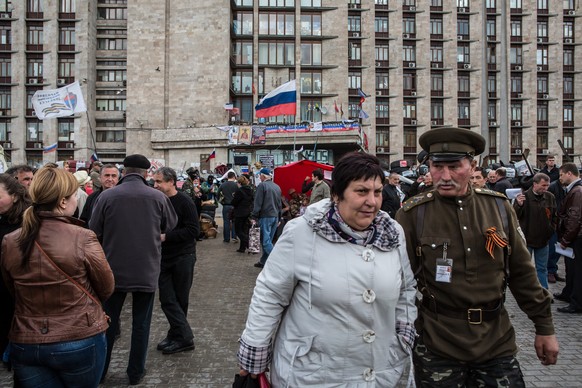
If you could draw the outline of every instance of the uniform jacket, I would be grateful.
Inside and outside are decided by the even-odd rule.
[[[506,197],[487,189],[473,189],[469,186],[469,194],[463,197],[442,197],[435,191],[421,194],[407,201],[395,218],[404,228],[412,269],[417,275],[418,287],[425,297],[430,293],[434,295],[437,311],[439,303],[459,309],[480,308],[497,302],[503,298],[505,271],[504,250],[495,245],[492,258],[486,249],[486,237],[487,229],[494,227],[499,235],[508,241],[511,247],[511,253],[508,257],[509,287],[519,306],[534,323],[536,334],[543,335],[554,334],[549,293],[540,286],[531,258],[521,233],[515,213],[508,201],[504,200],[503,204],[508,218],[508,230],[504,231],[502,218],[495,197]],[[514,331],[504,306],[498,318],[478,324],[470,324],[468,320],[448,317],[442,314],[436,315],[421,306],[416,324],[417,331],[423,336],[424,342],[430,350],[441,356],[467,362],[482,362],[504,356],[516,355],[517,350]],[[453,260],[451,283],[436,282],[436,260],[443,258],[445,242],[447,246],[446,256]],[[422,231],[416,232],[417,214],[421,206],[424,206],[424,219]],[[416,255],[417,247],[421,249],[422,257]]]
[[[305,215],[289,221],[258,278],[249,310],[246,328],[241,339],[251,346],[266,347],[274,340],[271,373],[273,387],[395,387],[406,364],[409,351],[395,331],[396,321],[412,323],[416,317],[414,280],[408,261],[401,227],[391,219],[383,238],[391,238],[394,243],[388,250],[381,250],[374,245],[362,246],[346,242],[337,233],[330,235],[323,232],[321,225],[327,224],[326,215],[331,205],[330,200],[324,200],[308,207]]]
[[[522,230],[526,238],[527,245],[534,248],[541,248],[546,246],[554,232],[554,227],[556,223],[556,202],[553,194],[549,192],[545,192],[540,195],[535,195],[533,191],[533,186],[524,193],[526,199],[521,207],[515,201],[514,207]]]
[[[133,292],[131,291],[156,292],[160,270],[161,254],[161,233],[166,233],[174,228],[177,223],[177,217],[169,198],[161,192],[148,186],[143,177],[137,174],[128,174],[121,179],[117,186],[105,191],[98,197],[88,226],[93,230],[101,242],[116,280],[116,291]]]
[[[571,246],[577,238],[582,238],[582,232],[581,224],[582,220],[582,181],[578,181],[578,183],[572,187],[566,196],[560,208],[558,215],[558,241],[565,246]]]
[[[55,268],[35,245],[32,250],[28,267],[21,267],[22,255],[17,242],[21,230],[19,229],[4,238],[2,245],[2,274],[8,288],[15,298],[15,313],[10,334],[10,340],[15,343],[37,344],[77,340],[90,337],[106,330],[108,326],[107,319],[101,305],[97,305],[82,291]],[[104,301],[112,294],[114,287],[114,278],[103,251],[94,233],[80,226],[80,222],[70,217],[58,216],[49,212],[40,212],[42,222],[37,242],[59,267],[100,301]]]

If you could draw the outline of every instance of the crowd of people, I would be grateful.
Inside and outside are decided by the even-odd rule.
[[[419,386],[492,385],[501,380],[513,387],[524,386],[516,355],[515,335],[504,304],[508,287],[535,326],[535,349],[542,365],[556,364],[558,351],[550,306],[554,298],[569,304],[557,309],[560,313],[582,313],[582,287],[580,261],[565,259],[566,279],[558,274],[558,260],[572,249],[572,256],[582,256],[582,183],[577,166],[570,162],[556,167],[554,155],[548,156],[545,167],[527,179],[511,179],[505,166],[478,167],[475,157],[484,151],[485,140],[474,132],[453,128],[438,128],[420,136],[422,150],[416,180],[403,180],[402,171],[385,171],[377,157],[363,153],[348,153],[336,163],[330,182],[318,168],[301,185],[284,193],[274,181],[272,169],[260,166],[254,174],[227,173],[222,182],[211,175],[204,178],[196,168],[189,168],[183,183],[174,169],[165,166],[151,173],[149,160],[140,154],[126,156],[122,171],[115,165],[96,162],[87,170],[72,171],[65,165],[49,164],[36,171],[27,166],[16,166],[0,176],[1,298],[5,313],[0,320],[0,343],[5,362],[13,368],[15,384],[26,388],[54,380],[54,385],[92,387],[106,380],[113,347],[120,335],[121,313],[128,293],[132,296],[131,342],[126,372],[131,386],[143,381],[156,291],[168,323],[168,332],[155,348],[166,355],[195,349],[194,334],[188,321],[189,296],[193,281],[197,241],[209,237],[206,220],[217,235],[216,211],[222,210],[222,241],[238,243],[237,253],[255,252],[253,231],[260,230],[260,256],[254,266],[260,268],[238,354],[241,376],[253,377],[268,370],[274,387],[344,385],[373,382],[378,386],[394,387],[406,372]],[[88,346],[94,347],[99,356],[90,369],[83,364]],[[551,296],[547,284],[566,280],[562,293]],[[78,362],[72,364],[66,356],[46,357],[67,348]],[[75,237],[57,241],[49,237],[57,234]]]

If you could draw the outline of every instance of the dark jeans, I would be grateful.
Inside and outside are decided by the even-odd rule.
[[[162,259],[161,266],[161,271],[159,279],[159,298],[161,303],[161,307],[170,325],[167,336],[170,340],[179,341],[187,341],[193,339],[193,333],[187,319],[189,296],[193,280],[193,273],[196,260],[196,253],[191,253],[167,260]]]
[[[502,357],[479,363],[461,362],[439,356],[430,351],[422,342],[422,337],[418,337],[413,354],[413,358],[416,386],[421,387],[509,387],[525,387],[522,373],[518,361],[514,356]]]
[[[104,332],[94,336],[79,340],[42,344],[11,344],[11,360],[14,368],[15,386],[27,388],[28,387],[34,388],[41,387],[51,388],[62,387],[77,387],[82,388],[98,386],[105,363],[106,353],[106,341]]]
[[[234,223],[238,238],[239,238],[239,250],[244,250],[248,248],[249,242],[249,235],[250,223],[247,215],[242,217],[235,217]]]
[[[548,262],[547,266],[548,270],[548,274],[553,274],[555,275],[558,271],[558,262],[561,255],[555,252],[555,245],[557,241],[557,233],[554,233],[550,239],[548,245],[549,250],[548,257]]]
[[[562,295],[570,298],[570,304],[578,309],[582,309],[582,259],[582,238],[577,238],[572,246],[573,247],[575,259],[564,257],[566,269],[566,285],[562,291]]]
[[[231,211],[234,207],[231,205],[222,205],[223,228],[223,240],[228,242],[232,239],[236,238],[236,232],[235,234],[236,227],[233,221],[229,217]]]
[[[130,379],[137,379],[144,374],[145,368],[153,306],[155,297],[155,293],[151,292],[132,292],[132,328],[131,345],[127,373]],[[107,339],[107,354],[103,376],[107,374],[114,342],[117,333],[120,326],[120,315],[128,292],[119,291],[115,291],[109,299],[104,304],[104,309],[111,319],[111,323],[106,333]]]

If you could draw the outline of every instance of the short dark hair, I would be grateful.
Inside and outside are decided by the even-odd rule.
[[[482,167],[475,167],[475,172],[479,172],[484,179],[488,178],[487,177],[486,175],[487,175],[485,171]]]
[[[229,171],[227,175],[227,178],[230,179],[235,178],[236,176],[236,175],[233,171]]]
[[[331,195],[343,200],[344,193],[350,182],[362,179],[380,178],[382,185],[384,185],[385,177],[378,158],[366,153],[352,152],[343,156],[335,166],[332,173],[332,178]]]
[[[578,177],[580,174],[577,166],[573,163],[569,162],[570,163],[565,163],[560,167],[560,171],[565,172],[563,173],[571,172],[574,176]]]
[[[164,182],[166,182],[173,181],[174,185],[176,184],[177,180],[177,175],[174,169],[173,169],[169,167],[162,167],[155,171],[154,176],[155,174],[159,174],[161,175]]]
[[[505,177],[507,174],[506,169],[504,167],[500,167],[496,169],[495,172],[498,176]]]
[[[319,168],[314,170],[313,169],[312,175],[320,180],[322,180],[324,179],[324,175],[322,170]]]
[[[34,174],[34,170],[31,166],[24,164],[19,165],[13,166],[6,171],[6,173],[12,175],[10,176],[16,177],[19,173],[24,172],[33,172]]]
[[[4,215],[10,224],[21,224],[24,211],[31,205],[31,200],[25,187],[21,184],[13,177],[11,175],[4,173],[6,174],[0,174],[0,185],[3,185],[7,193],[14,196],[15,201],[11,207]]]

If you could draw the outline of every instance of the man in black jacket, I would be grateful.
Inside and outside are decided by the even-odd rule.
[[[399,173],[391,172],[388,178],[388,182],[384,186],[382,193],[382,201],[381,210],[386,211],[390,216],[390,217],[394,218],[396,213],[401,207],[401,202],[400,195],[398,191],[397,186],[399,182]]]

